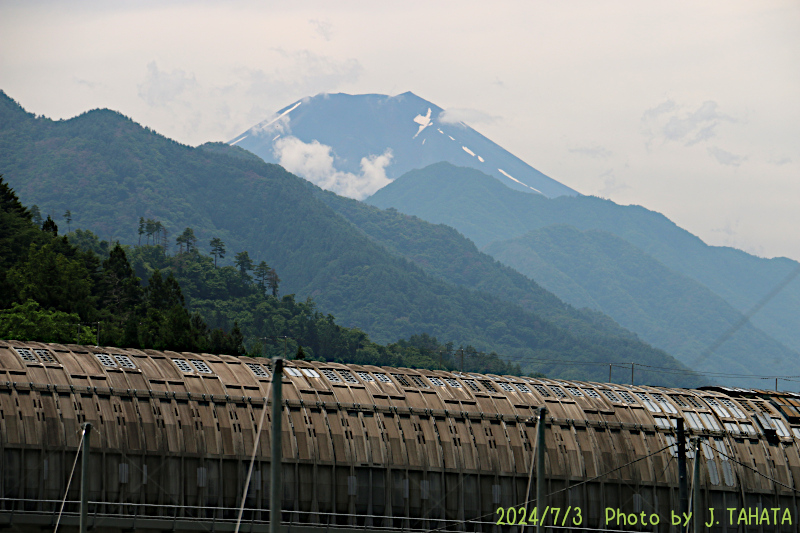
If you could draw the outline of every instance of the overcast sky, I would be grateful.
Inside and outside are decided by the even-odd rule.
[[[800,257],[800,1],[660,1],[488,2],[484,1],[400,2],[18,2],[3,0],[0,8],[0,88],[31,112],[64,119],[93,108],[110,107],[178,141],[193,145],[209,141],[226,141],[297,99],[322,92],[399,94],[408,90],[464,118],[474,128],[546,174],[580,192],[657,210],[710,244],[735,246],[762,256]]]

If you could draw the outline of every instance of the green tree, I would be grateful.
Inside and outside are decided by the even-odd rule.
[[[138,240],[138,244],[141,245],[141,237],[145,232],[145,222],[143,217],[139,217],[138,230],[138,234],[139,238]]]
[[[58,235],[58,227],[56,223],[52,219],[49,214],[47,218],[44,222],[42,226],[42,230],[46,232],[51,233],[54,237]]]
[[[118,242],[115,247],[110,251],[109,256],[102,264],[103,295],[101,305],[105,308],[111,310],[114,316],[125,322],[133,314],[142,303],[143,299],[143,291],[140,285],[140,281],[127,259],[127,254]]]
[[[42,219],[40,210],[38,206],[34,204],[30,207],[31,221],[39,227],[41,227],[43,223],[43,219]]]
[[[156,229],[156,222],[152,219],[148,218],[145,222],[145,232],[147,239],[147,244],[149,244],[151,236],[155,233]]]
[[[0,310],[0,338],[24,341],[31,341],[61,343],[71,343],[78,342],[92,345],[95,341],[95,336],[89,327],[80,325],[80,317],[76,314],[44,309],[35,300],[28,300],[23,303],[13,303],[10,309]]]
[[[8,273],[9,280],[16,286],[21,300],[34,300],[46,308],[79,313],[83,318],[88,318],[89,310],[94,307],[92,295],[92,281],[90,273],[80,254],[70,258],[59,249],[65,241],[56,238],[52,243],[39,247],[34,244],[30,245],[27,259],[18,263]]]
[[[72,216],[70,209],[66,210],[63,216],[65,219],[68,225],[68,234],[71,230],[71,226]]]
[[[185,244],[186,247],[186,252],[190,252],[196,250],[197,237],[196,237],[193,229],[187,227],[176,239],[176,244],[178,244],[180,248],[180,253],[183,253],[183,248]]]
[[[243,251],[236,254],[234,261],[235,265],[239,268],[240,273],[243,278],[247,279],[249,278],[248,271],[253,270],[253,262],[250,257],[248,251]]]
[[[277,274],[277,273],[274,269],[270,269],[269,273],[267,276],[267,282],[268,286],[271,290],[272,296],[277,298],[278,294],[278,290],[280,281],[281,281]]]
[[[211,239],[210,243],[211,249],[211,255],[214,256],[214,265],[216,269],[217,263],[217,258],[224,258],[226,251],[225,244],[220,238],[216,237]]]
[[[271,271],[270,267],[266,263],[265,261],[262,261],[255,267],[254,272],[255,278],[257,282],[257,285],[262,291],[266,289],[266,285],[268,277]]]

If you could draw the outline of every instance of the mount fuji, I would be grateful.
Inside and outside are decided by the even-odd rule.
[[[543,174],[462,122],[449,120],[443,109],[409,92],[395,96],[377,95],[322,94],[296,101],[233,139],[228,143],[247,149],[267,162],[279,164],[325,189],[357,199],[365,198],[408,171],[445,161],[457,166],[474,168],[493,177],[513,189],[549,197],[579,195],[576,191]]]

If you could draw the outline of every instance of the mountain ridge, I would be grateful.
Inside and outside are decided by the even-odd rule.
[[[709,288],[741,313],[747,313],[784,281],[800,264],[788,258],[759,258],[733,248],[710,246],[663,215],[640,206],[620,206],[609,200],[588,196],[545,198],[539,195],[520,194],[473,169],[460,169],[446,162],[407,173],[373,195],[365,201],[382,209],[391,207],[434,223],[443,223],[456,228],[482,248],[495,241],[503,241],[521,236],[527,232],[555,224],[571,225],[583,231],[594,230],[606,231],[627,241],[674,271],[689,277]],[[800,280],[796,278],[750,319],[754,325],[793,351],[800,351],[800,330],[794,317],[800,316]]]
[[[442,160],[482,170],[513,189],[551,196],[579,194],[571,188],[545,175],[462,122],[448,122],[442,108],[410,92],[394,96],[376,95],[323,94],[299,100],[283,108],[272,116],[233,138],[229,143],[249,150],[268,162],[279,163],[288,146],[284,143],[287,138],[294,138],[308,145],[316,142],[330,149],[334,170],[360,176],[363,171],[361,160],[390,152],[390,160],[384,168],[386,179],[391,180],[414,168],[420,168]],[[310,174],[307,179],[320,185]]]
[[[530,312],[485,293],[451,285],[426,274],[422,269],[373,242],[312,194],[306,182],[278,167],[250,157],[242,149],[214,144],[193,148],[171,141],[114,112],[88,113],[65,122],[33,117],[7,122],[9,99],[0,103],[0,169],[27,204],[38,204],[48,213],[71,209],[75,226],[93,230],[105,239],[136,243],[139,216],[161,220],[173,238],[184,227],[192,227],[201,243],[215,236],[224,239],[230,254],[247,249],[255,261],[264,260],[281,274],[283,292],[313,297],[319,308],[337,316],[339,325],[361,327],[378,343],[424,332],[487,352],[493,350],[530,368],[531,359],[549,360],[535,369],[575,380],[582,376],[601,380],[607,370],[553,363],[558,359],[628,362],[632,358],[646,364],[672,367],[674,375],[642,370],[640,379],[653,383],[696,385],[702,381],[669,355],[634,339],[619,339],[622,353],[636,354],[623,357],[609,347],[599,347]]]

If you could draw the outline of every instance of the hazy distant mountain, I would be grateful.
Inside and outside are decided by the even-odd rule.
[[[644,343],[606,318],[574,312],[553,296],[530,282],[523,289],[536,301],[517,304],[488,292],[448,283],[380,244],[317,198],[318,193],[307,182],[236,147],[217,144],[194,148],[178,144],[110,110],[94,110],[69,120],[55,122],[26,112],[0,91],[0,171],[26,204],[36,204],[60,223],[65,209],[72,211],[72,228],[92,229],[103,238],[136,244],[139,217],[159,219],[168,230],[171,242],[185,227],[192,227],[202,251],[212,237],[221,237],[227,245],[228,258],[245,249],[256,262],[263,260],[276,269],[282,280],[280,292],[312,297],[322,311],[335,314],[338,323],[363,329],[381,343],[425,332],[447,342],[472,346],[481,351],[495,350],[526,368],[569,379],[606,380],[608,366],[562,364],[558,360],[626,363],[630,361],[670,368],[670,373],[637,368],[637,381],[670,385],[695,386],[702,382],[669,354]],[[418,234],[430,236],[428,224]],[[255,337],[264,332],[260,330],[248,332]],[[547,360],[534,366],[531,359]]]
[[[632,244],[607,232],[591,230],[581,231],[572,226],[553,225],[532,231],[514,239],[492,243],[484,250],[499,260],[531,278],[567,302],[579,307],[586,306],[606,313],[626,328],[636,332],[646,341],[667,351],[689,366],[704,351],[743,316],[722,298],[697,281],[671,270]],[[757,373],[793,375],[800,370],[800,356],[748,322],[743,325],[707,359],[698,366],[697,370],[718,371],[722,366],[730,373],[753,373],[754,357],[758,357]]]
[[[443,109],[409,92],[397,96],[369,95],[325,94],[299,100],[280,110],[273,116],[231,140],[229,144],[245,148],[269,162],[279,163],[324,188],[351,197],[362,198],[404,173],[442,161],[465,167],[472,167],[492,176],[512,189],[552,197],[578,194],[574,190],[548,177],[463,123],[449,121]]]
[[[651,342],[655,338],[610,311],[610,299],[603,306],[582,284],[590,282],[585,279],[570,279],[582,269],[613,267],[616,275],[630,276],[617,294],[619,298],[628,291],[661,290],[657,286],[634,289],[632,284],[646,282],[647,266],[632,274],[623,253],[597,255],[581,233],[560,232],[557,239],[551,239],[549,252],[541,248],[542,243],[515,241],[496,247],[488,246],[493,242],[520,238],[530,231],[564,223],[583,231],[598,230],[617,236],[637,249],[637,269],[653,259],[672,274],[680,274],[708,288],[738,312],[734,316],[719,306],[712,317],[704,314],[701,324],[717,323],[701,336],[691,335],[696,341],[684,340],[683,361],[689,363],[686,350],[694,349],[698,355],[733,324],[783,282],[799,265],[787,258],[763,259],[732,248],[709,246],[662,215],[638,206],[620,206],[608,200],[583,196],[548,199],[540,195],[521,194],[474,170],[441,163],[401,176],[366,201],[381,208],[391,207],[431,222],[450,225],[510,265],[528,274],[570,302],[601,308]],[[795,375],[800,364],[797,355],[800,344],[800,278],[795,278],[750,319],[756,332],[743,327],[739,334],[752,333],[748,340],[737,343],[736,336],[718,354],[738,350],[737,359],[753,362],[754,373],[765,372],[765,362],[778,374]],[[688,300],[683,308],[677,306],[674,312],[701,313],[716,305],[711,300],[699,303]],[[658,325],[666,334],[678,334],[684,316]],[[550,252],[569,259],[556,266]],[[595,279],[593,290],[601,290],[603,282]],[[646,305],[635,299],[628,300],[630,305]],[[763,333],[778,341],[768,343]],[[690,294],[700,293],[682,285]],[[614,305],[624,305],[620,298]]]

